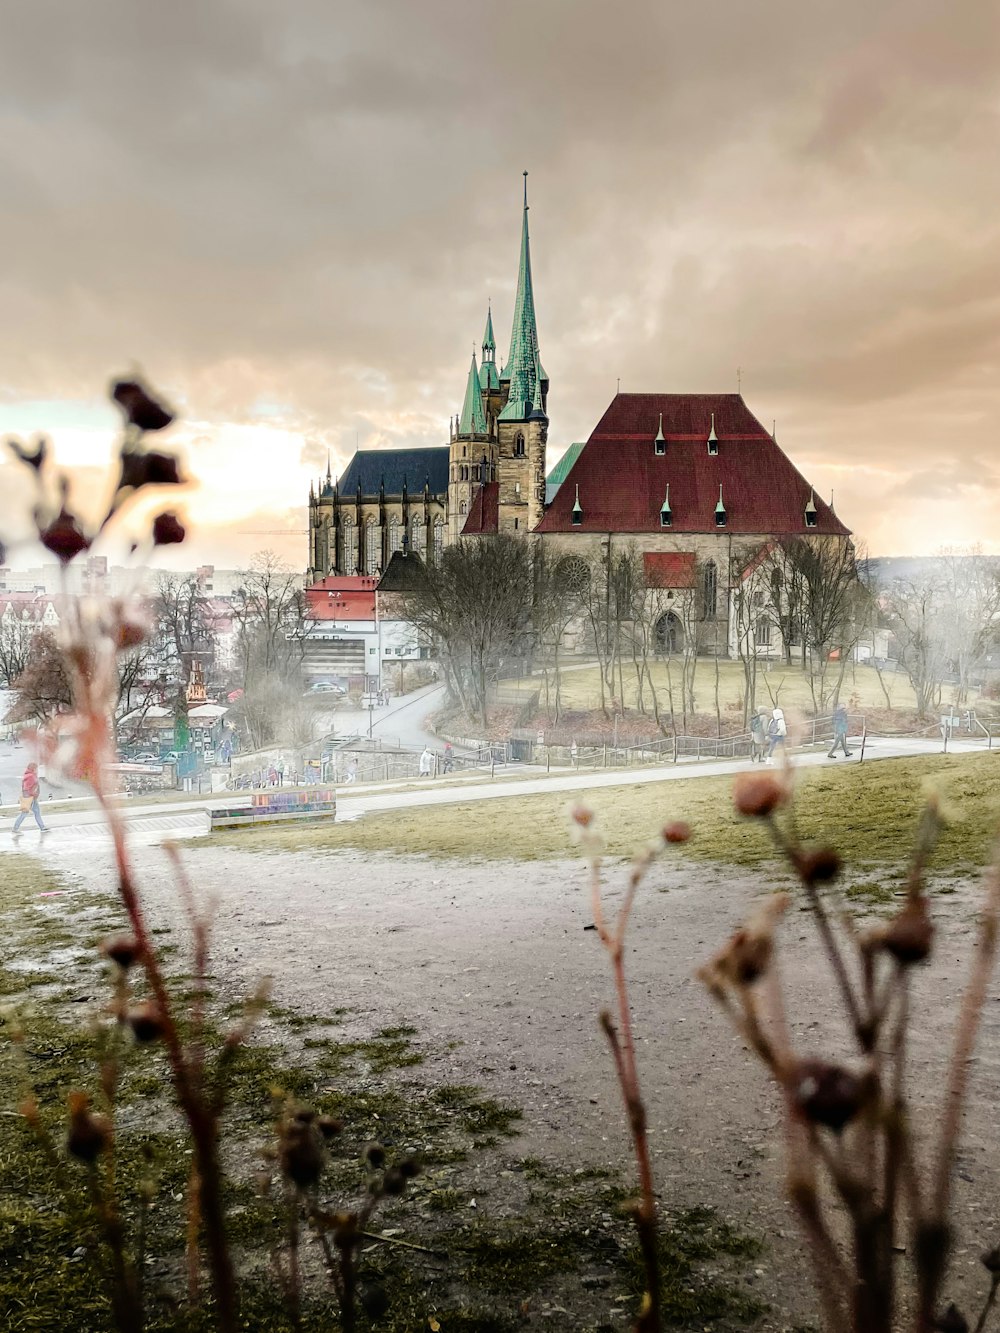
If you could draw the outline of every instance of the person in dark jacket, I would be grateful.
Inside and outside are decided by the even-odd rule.
[[[833,743],[828,754],[829,758],[837,757],[836,753],[838,746],[842,748],[845,757],[850,757],[852,752],[848,749],[847,737],[849,724],[847,711],[844,706],[838,704],[833,713]]]
[[[29,763],[22,778],[20,812],[15,821],[12,833],[17,834],[28,813],[32,814],[40,831],[47,832],[47,828],[42,819],[39,806],[40,788],[36,763]]]

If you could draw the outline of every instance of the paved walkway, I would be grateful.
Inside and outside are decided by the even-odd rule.
[[[548,775],[530,776],[531,768],[508,769],[493,780],[456,777],[428,786],[399,785],[391,790],[382,785],[361,789],[338,789],[338,820],[353,820],[369,813],[436,805],[519,798],[536,794],[547,794],[731,775],[752,768],[748,760],[687,761],[630,769],[588,771],[558,770]],[[169,839],[204,836],[208,831],[208,809],[243,802],[242,793],[198,801],[127,808],[126,817],[133,837],[146,845]],[[99,810],[71,810],[45,815],[51,830],[44,840],[47,847],[87,846],[108,836]],[[941,741],[924,738],[868,738],[864,763],[896,758],[941,753]],[[26,822],[18,838],[0,828],[0,850],[30,851],[42,842],[42,835]],[[835,766],[839,768],[858,763],[858,750],[851,759],[829,760],[824,749],[798,753],[795,758],[796,767]],[[981,753],[985,759],[993,757],[981,742],[951,741],[949,754]]]

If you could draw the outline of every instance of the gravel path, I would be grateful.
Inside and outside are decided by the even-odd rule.
[[[630,1169],[620,1101],[595,1015],[612,1000],[608,971],[594,931],[581,868],[571,862],[442,867],[423,857],[238,853],[204,846],[185,854],[199,890],[216,901],[215,958],[220,987],[228,995],[251,988],[262,972],[275,977],[275,999],[309,1014],[349,1005],[359,1033],[411,1021],[431,1051],[421,1073],[434,1080],[474,1083],[525,1107],[521,1152],[554,1158],[570,1166],[592,1163]],[[807,1317],[811,1306],[806,1269],[794,1224],[783,1203],[778,1101],[759,1068],[691,977],[694,968],[728,936],[764,885],[757,879],[688,866],[673,868],[667,860],[655,867],[640,894],[629,939],[628,963],[658,1185],[669,1205],[706,1204],[769,1241],[757,1280],[775,1309],[775,1330]],[[977,1258],[986,1243],[995,1244],[1000,1163],[996,1129],[1000,1098],[1000,991],[994,979],[987,1002],[955,1191],[958,1255],[951,1298],[983,1290]],[[977,888],[966,885],[935,902],[940,932],[934,960],[917,978],[912,1069],[916,1108],[929,1116],[938,1101],[957,1003],[973,944]],[[832,989],[807,916],[793,908],[782,929],[794,1035],[803,1053],[838,1054]],[[151,914],[158,922],[176,924],[180,915],[162,850],[140,847],[137,860]],[[107,853],[97,848],[86,866],[55,848],[46,856],[95,884],[107,885]],[[615,868],[608,873],[608,906],[620,896],[623,875]]]

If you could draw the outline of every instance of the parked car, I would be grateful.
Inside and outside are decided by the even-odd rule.
[[[344,697],[347,692],[342,686],[332,682],[316,681],[311,684],[306,692],[308,695],[325,694],[331,694],[337,697]]]

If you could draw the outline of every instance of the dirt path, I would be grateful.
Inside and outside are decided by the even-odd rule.
[[[249,990],[262,972],[274,976],[276,1000],[310,1014],[348,1005],[359,1031],[411,1021],[430,1049],[427,1078],[473,1083],[524,1106],[522,1151],[573,1165],[629,1166],[623,1120],[596,1014],[611,998],[607,969],[596,937],[580,868],[576,863],[495,864],[458,869],[421,858],[363,857],[353,853],[248,855],[200,846],[185,853],[199,890],[217,900],[216,969],[223,991]],[[663,863],[655,868],[636,908],[628,962],[658,1183],[665,1201],[676,1206],[706,1204],[769,1242],[757,1278],[775,1316],[760,1327],[779,1329],[805,1321],[811,1310],[806,1269],[794,1224],[780,1199],[782,1172],[777,1099],[753,1061],[692,979],[692,971],[736,926],[762,885],[758,879]],[[987,1002],[955,1191],[958,1250],[951,1299],[983,1291],[977,1255],[997,1238],[1000,1161],[996,1130],[1000,1097],[1000,989],[995,978]],[[958,999],[971,952],[977,892],[967,885],[935,902],[941,934],[933,963],[918,978],[911,1078],[919,1111],[937,1105]],[[784,973],[792,991],[791,1026],[803,1053],[837,1054],[831,987],[807,917],[793,908],[784,926]],[[180,916],[161,850],[138,851],[141,878],[153,917],[174,925]],[[103,852],[86,866],[64,864],[94,882],[107,883]],[[609,873],[610,905],[620,892],[621,875]]]

